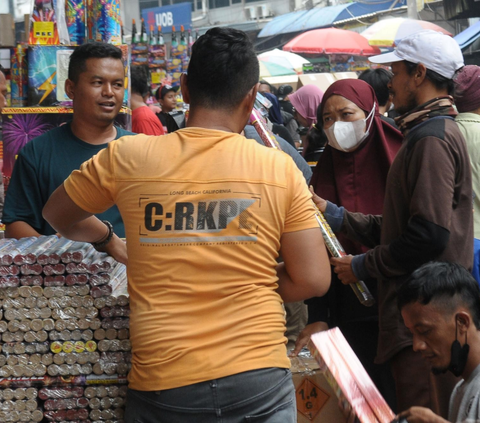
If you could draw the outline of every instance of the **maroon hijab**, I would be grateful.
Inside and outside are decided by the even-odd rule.
[[[373,88],[364,81],[355,79],[345,79],[334,82],[325,93],[317,115],[319,119],[323,114],[323,109],[328,99],[334,95],[340,95],[356,104],[368,116],[375,104],[375,111],[369,135],[354,152],[345,152],[339,151],[327,145],[314,170],[311,182],[316,193],[320,196],[340,206],[344,206],[349,212],[360,212],[364,214],[382,214],[387,174],[395,156],[400,148],[403,137],[401,133],[388,123],[382,120],[379,113],[378,104]],[[339,236],[339,240],[349,254],[358,254],[368,249]]]

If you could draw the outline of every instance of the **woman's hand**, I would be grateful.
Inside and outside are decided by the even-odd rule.
[[[309,189],[312,194],[312,199],[320,211],[323,213],[325,212],[327,205],[327,201],[324,199],[318,196],[314,191],[313,186],[312,187],[310,184]]]

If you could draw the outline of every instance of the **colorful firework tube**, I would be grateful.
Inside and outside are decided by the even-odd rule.
[[[85,0],[65,0],[65,10],[66,20],[70,41],[70,45],[76,46],[84,43],[86,36],[86,4]]]
[[[261,138],[265,146],[281,150],[281,148],[276,139],[274,135],[268,129],[263,123],[263,119],[260,114],[257,110],[253,109],[250,118],[250,122],[255,128],[258,134]]]
[[[94,37],[96,41],[117,45],[121,45],[121,27],[120,4],[120,0],[93,0],[94,12]]]
[[[314,202],[315,212],[316,210],[315,217],[321,229],[326,246],[332,256],[338,258],[343,257],[347,255],[337,238],[331,229],[322,213],[318,208]],[[254,127],[265,145],[265,146],[274,148],[281,149],[274,136],[271,134],[263,123],[260,115],[257,110],[253,109],[250,118],[250,122]],[[372,295],[363,281],[358,281],[358,282],[350,284],[350,286],[361,303],[366,306],[373,306],[375,301]]]

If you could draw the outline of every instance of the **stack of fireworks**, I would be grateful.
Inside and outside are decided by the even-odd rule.
[[[103,253],[99,253],[89,244],[75,242],[53,236],[17,240],[5,239],[0,241],[0,400],[17,395],[17,404],[0,404],[0,411],[12,410],[17,412],[14,419],[0,417],[0,421],[42,421],[43,415],[49,420],[59,421],[86,420],[122,420],[125,391],[117,385],[124,382],[131,365],[131,347],[129,339],[129,300],[126,294],[126,268]],[[38,398],[22,398],[22,391],[33,386],[40,388]],[[114,384],[90,389],[82,386],[99,383]],[[3,387],[24,389],[14,394]]]
[[[92,32],[94,41],[107,43],[115,45],[119,45],[122,43],[121,34],[121,7],[120,0],[91,0],[93,13],[92,15],[93,21],[88,20],[86,25],[93,27]]]
[[[353,413],[361,423],[389,423],[394,419],[395,415],[377,389],[359,360],[339,329],[335,328],[330,330],[313,334],[311,338],[310,351],[320,365],[320,369],[325,372],[325,377],[338,397],[346,415]]]
[[[120,0],[34,0],[30,21],[31,21],[28,43],[32,45],[56,45],[61,44],[74,46],[82,44],[86,41],[100,41],[117,45],[121,45],[121,35]]]

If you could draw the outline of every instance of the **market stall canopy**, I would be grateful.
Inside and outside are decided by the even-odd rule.
[[[283,50],[297,53],[320,54],[345,54],[363,56],[369,56],[382,53],[377,46],[370,46],[367,39],[358,33],[351,31],[334,28],[325,28],[310,31],[300,34],[284,46]]]
[[[305,10],[293,12],[279,16],[267,23],[258,36],[259,38],[272,36],[280,34],[299,32],[311,29],[326,27],[330,27],[339,21],[349,20],[353,18],[358,18],[391,9],[396,9],[406,6],[407,0],[390,0],[380,1],[364,0],[361,2],[355,2],[333,6],[323,7],[315,7],[309,10]]]
[[[297,73],[292,69],[287,68],[277,64],[259,61],[260,65],[260,79],[267,77],[273,76],[296,75]]]
[[[475,41],[480,37],[480,21],[474,24],[468,28],[456,35],[454,38],[457,42],[462,50],[468,47]]]
[[[277,49],[273,49],[275,50],[268,51],[258,55],[259,60],[263,62],[274,63],[296,71],[297,73],[301,73],[303,68],[303,64],[309,64],[310,61],[294,53],[289,52]]]
[[[452,37],[452,34],[443,28],[431,22],[405,18],[391,18],[378,21],[361,33],[364,37],[368,39],[370,45],[381,47],[394,47],[395,42],[407,36],[426,29],[436,30]]]

